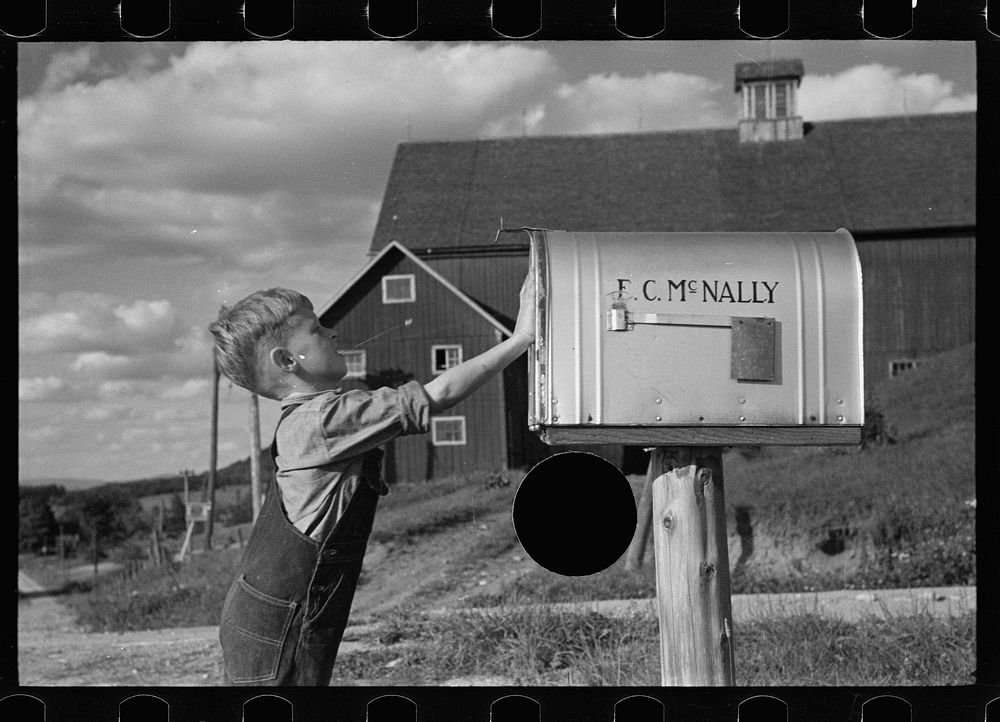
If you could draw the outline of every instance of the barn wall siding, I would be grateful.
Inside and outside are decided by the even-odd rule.
[[[433,344],[461,344],[466,361],[498,343],[494,327],[486,320],[411,260],[399,252],[378,265],[373,279],[359,284],[353,293],[322,319],[335,327],[341,350],[360,348],[366,351],[369,375],[398,368],[424,384],[434,378],[431,351]],[[385,470],[391,481],[413,482],[474,469],[502,469],[506,462],[506,443],[498,421],[503,402],[500,379],[496,379],[451,409],[441,412],[440,416],[466,416],[466,446],[432,446],[430,434],[398,438],[392,444]],[[383,275],[414,274],[416,301],[409,303],[383,304],[380,279]],[[386,332],[365,344],[365,339]]]
[[[427,256],[420,258],[431,267],[484,307],[500,314],[509,327],[513,326],[519,307],[519,291],[528,270],[529,261],[526,249],[524,256],[480,256],[463,258]]]
[[[971,234],[959,237],[862,240],[857,243],[864,283],[864,347],[866,384],[869,388],[888,377],[890,360],[921,357],[975,341],[975,237]],[[335,324],[343,350],[387,330],[386,334],[364,344],[370,373],[398,368],[424,383],[433,378],[430,349],[434,344],[461,343],[466,361],[497,343],[495,328],[406,256],[398,252],[388,254],[368,278],[361,279],[323,320]],[[457,406],[441,414],[466,416],[466,446],[432,446],[430,434],[396,439],[388,448],[387,473],[394,481],[413,482],[454,474],[528,467],[550,453],[526,427],[526,372],[516,365]],[[432,254],[420,259],[512,328],[516,316],[519,290],[529,263],[527,256],[436,257]],[[384,274],[414,274],[417,301],[404,304],[382,304],[380,279]]]
[[[892,359],[917,358],[973,342],[975,338],[975,239],[970,235],[965,237],[864,241],[857,244],[862,267],[864,302],[864,345],[866,385],[870,386],[889,377],[889,364]]]

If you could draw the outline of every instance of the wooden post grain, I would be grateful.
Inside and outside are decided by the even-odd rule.
[[[624,567],[626,571],[634,571],[642,567],[646,548],[650,537],[652,514],[652,495],[653,467],[651,459],[643,485],[637,510],[637,528],[627,552]]]
[[[717,447],[656,447],[651,454],[652,508],[658,615],[660,628],[661,675],[663,686],[724,686],[734,684],[731,601],[721,449]]]

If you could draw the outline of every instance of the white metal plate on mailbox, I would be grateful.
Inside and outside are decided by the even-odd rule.
[[[863,422],[861,267],[851,235],[844,229],[829,233],[578,233],[558,231],[532,231],[532,250],[537,273],[538,331],[532,353],[529,425],[544,436],[553,429],[629,429],[637,432],[607,438],[615,443],[648,443],[664,437],[642,433],[642,429],[675,427],[716,428],[860,427]],[[828,436],[802,435],[803,441],[767,441],[779,437],[763,434],[759,443],[846,443],[857,434],[841,433]],[[584,432],[578,441],[592,444],[598,437]],[[727,436],[717,432],[704,437],[718,443]],[[577,436],[562,434],[558,443],[571,443]]]

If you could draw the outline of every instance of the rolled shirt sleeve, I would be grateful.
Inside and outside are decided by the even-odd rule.
[[[429,430],[431,402],[421,383],[413,380],[395,389],[386,387],[370,391],[349,391],[332,397],[323,406],[320,421],[329,461],[338,461],[358,456],[371,449],[379,446],[398,436],[425,433]]]

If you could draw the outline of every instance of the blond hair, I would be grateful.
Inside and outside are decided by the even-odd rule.
[[[300,310],[312,310],[312,305],[308,298],[296,291],[279,287],[259,291],[249,295],[231,306],[222,306],[216,321],[208,326],[215,340],[215,355],[221,372],[236,384],[262,396],[275,398],[271,389],[264,387],[262,374],[267,352],[272,347],[285,344],[289,318]]]

